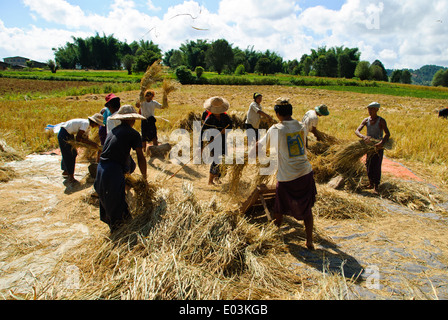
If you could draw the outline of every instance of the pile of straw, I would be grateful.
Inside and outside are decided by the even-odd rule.
[[[285,250],[284,243],[273,225],[260,225],[252,224],[243,217],[223,209],[221,204],[214,200],[207,202],[197,202],[191,184],[184,184],[182,193],[174,194],[165,189],[157,189],[153,209],[138,216],[121,232],[124,236],[128,231],[128,237],[116,242],[106,241],[102,243],[89,239],[81,254],[74,254],[72,258],[83,276],[79,290],[68,292],[51,292],[59,298],[84,299],[178,299],[182,300],[195,299],[290,299],[295,297],[302,281],[301,277],[278,261],[274,255]]]
[[[316,199],[317,200],[313,209],[313,214],[319,217],[336,220],[351,219],[366,219],[383,216],[383,213],[365,199],[355,194],[351,194],[343,191],[339,191],[327,186],[318,184],[317,187],[318,193]]]
[[[8,182],[16,177],[17,175],[15,171],[13,169],[5,167],[0,167],[0,183],[4,183]]]
[[[151,85],[152,85],[157,81],[161,80],[161,76],[162,70],[161,60],[156,60],[152,65],[147,68],[147,70],[143,76],[140,83],[140,89],[139,102],[143,102],[145,98],[144,97],[145,91],[149,89]]]
[[[164,79],[162,84],[163,98],[162,107],[164,108],[168,108],[169,106],[168,99],[168,95],[173,92],[180,89],[181,85],[178,81],[173,80],[169,79]]]
[[[395,180],[384,181],[379,187],[379,192],[380,196],[398,204],[405,206],[413,210],[422,212],[430,210],[431,211],[447,211],[438,206],[439,204],[448,201],[446,197],[429,188],[429,186],[423,183],[413,182],[407,182],[393,179]]]
[[[10,147],[2,140],[0,140],[0,161],[19,161],[25,159],[17,153],[14,149]]]

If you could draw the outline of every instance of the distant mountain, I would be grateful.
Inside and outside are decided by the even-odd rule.
[[[431,65],[426,65],[416,70],[409,69],[412,75],[412,84],[421,85],[431,86],[432,80],[435,74],[438,70],[442,69],[446,70],[447,68],[439,66]],[[386,70],[389,77],[392,74],[393,70],[389,69]]]

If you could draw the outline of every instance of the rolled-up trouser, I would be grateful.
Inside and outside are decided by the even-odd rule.
[[[73,175],[75,170],[75,166],[77,154],[77,150],[68,143],[69,140],[74,140],[74,136],[68,133],[65,128],[61,128],[58,134],[58,140],[61,153],[62,154],[61,169],[71,175]]]
[[[369,180],[371,185],[373,186],[377,186],[380,184],[381,178],[382,163],[384,152],[384,150],[379,150],[378,152],[371,155],[368,155],[366,159],[366,167]]]

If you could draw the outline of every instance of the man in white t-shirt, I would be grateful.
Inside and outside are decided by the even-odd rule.
[[[316,200],[317,189],[316,188],[312,167],[307,158],[306,151],[305,140],[307,133],[306,127],[298,121],[292,118],[292,107],[287,98],[278,98],[274,110],[280,122],[272,126],[258,144],[274,146],[277,152],[278,162],[276,197],[274,211],[275,224],[280,227],[284,215],[292,216],[298,220],[304,220],[307,238],[306,243],[307,249],[314,250],[312,231],[313,233],[313,221],[312,208]],[[271,140],[277,136],[278,141]]]
[[[328,116],[329,114],[328,107],[323,104],[318,106],[313,110],[310,110],[306,112],[302,120],[302,122],[305,126],[306,127],[308,132],[312,132],[319,142],[320,138],[321,137],[319,137],[317,128],[320,116]],[[306,139],[306,144],[308,147],[307,141]]]
[[[87,138],[90,127],[98,127],[103,125],[103,117],[100,113],[86,119],[72,119],[62,124],[58,134],[58,141],[62,157],[61,164],[61,168],[63,171],[63,176],[67,177],[69,182],[77,182],[74,177],[76,158],[78,154],[76,149],[68,142],[75,140],[90,145],[95,148],[100,149],[100,146],[96,143]]]

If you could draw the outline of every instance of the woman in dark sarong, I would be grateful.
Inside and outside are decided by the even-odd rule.
[[[130,155],[131,148],[135,150],[137,155],[138,165],[142,175],[145,180],[147,176],[147,169],[145,157],[143,153],[142,140],[139,132],[132,128],[136,119],[144,119],[144,117],[138,114],[133,107],[129,105],[124,105],[119,110],[111,119],[116,120],[121,120],[121,124],[113,129],[107,136],[97,169],[97,173],[94,187],[99,196],[100,202],[100,219],[108,225],[112,233],[118,229],[125,221],[131,217],[125,197],[125,173],[131,173],[135,170],[136,166]]]
[[[202,140],[206,131],[210,129],[218,130],[221,135],[221,146],[220,150],[213,150],[211,157],[218,157],[221,155],[225,156],[227,152],[226,141],[226,130],[230,130],[234,127],[231,119],[226,112],[229,109],[230,105],[227,100],[221,97],[212,97],[205,101],[204,108],[207,112],[201,132],[201,150],[203,145]],[[221,165],[214,160],[211,164],[209,172],[209,185],[214,185],[216,180],[217,182],[221,176]]]
[[[280,123],[273,125],[268,131],[265,137],[260,140],[259,144],[278,143],[275,147],[277,151],[278,159],[278,164],[276,196],[274,211],[274,222],[279,228],[282,223],[284,215],[291,216],[298,220],[303,220],[305,225],[306,235],[306,245],[309,250],[314,250],[313,237],[313,221],[312,208],[316,200],[316,196],[317,192],[313,173],[311,165],[306,156],[305,139],[307,135],[306,128],[303,124],[292,118],[292,107],[287,98],[279,98],[276,102],[274,110]],[[278,133],[278,141],[272,141],[276,135],[272,135],[275,129]]]

